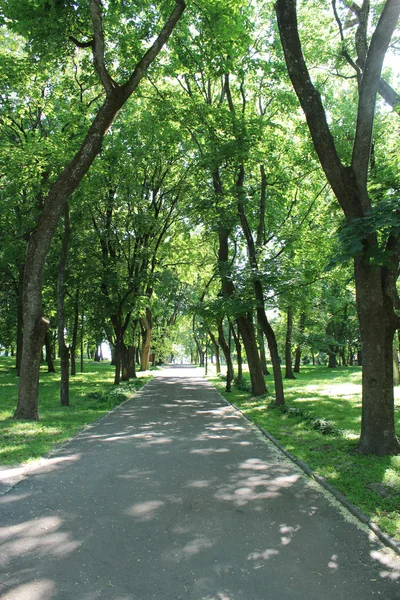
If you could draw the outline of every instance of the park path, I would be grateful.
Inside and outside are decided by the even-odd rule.
[[[312,481],[308,479],[237,412],[229,406],[196,369],[170,367],[159,373],[139,394],[78,435],[51,458],[0,497],[0,599],[15,600],[337,600],[400,600],[400,563],[359,525],[343,514]]]

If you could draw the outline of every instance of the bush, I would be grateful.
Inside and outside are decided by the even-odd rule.
[[[92,401],[96,401],[100,403],[105,402],[106,402],[107,399],[103,392],[95,391],[89,393],[85,396],[87,400]]]
[[[235,379],[234,382],[235,387],[240,390],[246,392],[250,393],[252,392],[252,388],[250,383],[248,381],[244,380],[238,381],[240,380]]]
[[[335,428],[332,422],[326,419],[322,418],[316,418],[318,419],[313,419],[311,425],[311,429],[319,431],[321,434],[326,435],[335,435],[339,433]]]

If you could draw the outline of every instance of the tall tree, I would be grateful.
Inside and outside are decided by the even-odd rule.
[[[24,275],[23,308],[24,330],[24,342],[22,355],[18,401],[15,418],[38,419],[38,393],[40,350],[43,339],[48,326],[48,320],[44,318],[42,303],[42,290],[43,274],[47,255],[60,218],[66,202],[83,178],[101,149],[103,139],[119,111],[136,89],[144,75],[167,41],[185,9],[185,0],[176,0],[175,5],[160,32],[149,48],[136,63],[133,69],[123,82],[118,83],[107,65],[107,45],[105,40],[101,0],[90,0],[91,34],[88,41],[75,40],[77,46],[91,48],[94,66],[103,88],[105,99],[88,131],[80,148],[53,183],[44,201],[37,225],[29,240]]]
[[[354,125],[354,139],[350,162],[347,166],[340,157],[322,102],[321,95],[312,82],[304,56],[298,30],[296,0],[277,0],[275,7],[280,35],[290,79],[305,114],[315,149],[327,178],[345,215],[350,233],[358,234],[358,247],[354,257],[357,303],[363,349],[363,376],[361,437],[358,446],[359,452],[383,455],[400,453],[400,444],[394,428],[394,408],[392,347],[394,334],[400,323],[398,314],[399,300],[396,284],[398,274],[400,254],[400,239],[396,228],[386,222],[386,234],[381,245],[373,213],[373,207],[368,188],[368,176],[377,91],[381,78],[382,64],[400,13],[400,0],[388,0],[383,3],[380,17],[371,37],[359,81],[358,96],[358,107]],[[393,209],[387,198],[380,210],[393,218]],[[363,1],[363,9],[368,10],[369,2]],[[384,251],[385,260],[378,259]]]

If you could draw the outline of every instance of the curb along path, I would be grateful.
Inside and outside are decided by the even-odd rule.
[[[161,372],[136,395],[61,448],[55,456],[0,497],[1,566],[0,598],[11,600],[343,600],[364,600],[377,597],[387,600],[400,600],[400,560],[352,517],[346,517],[328,497],[235,409],[229,405],[195,369],[170,367]]]

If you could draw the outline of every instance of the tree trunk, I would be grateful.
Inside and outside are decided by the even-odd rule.
[[[283,406],[285,403],[281,365],[276,337],[274,332],[266,316],[265,309],[262,307],[257,307],[257,313],[258,321],[266,337],[270,354],[274,377],[276,404],[278,406]]]
[[[197,347],[198,361],[200,367],[204,367],[205,365],[205,353],[202,348],[200,341],[198,340],[196,336],[194,336],[194,339]]]
[[[396,342],[393,346],[393,379],[394,385],[399,385],[400,383],[399,358],[398,360],[399,353],[398,355],[398,351],[397,344]]]
[[[400,14],[400,2],[385,2],[380,17],[372,34],[370,44],[365,53],[365,64],[359,65],[362,70],[358,90],[359,97],[351,162],[350,166],[345,166],[340,159],[325,113],[320,94],[313,85],[304,57],[298,32],[296,5],[296,0],[277,0],[275,6],[283,49],[290,78],[306,117],[313,143],[327,178],[347,219],[347,223],[352,226],[356,219],[361,219],[371,214],[372,205],[368,193],[368,178],[376,100],[380,80],[383,61]],[[400,241],[391,231],[380,244],[375,231],[369,234],[363,233],[361,255],[354,256],[357,307],[360,325],[363,357],[362,386],[362,414],[361,433],[358,449],[364,454],[390,455],[400,453],[400,448],[394,426],[393,364],[392,348],[394,332],[400,325],[397,311],[399,300],[396,284],[400,255]],[[383,249],[390,258],[391,266],[370,264],[370,256],[378,255]]]
[[[350,344],[348,347],[349,362],[349,366],[354,366],[354,355],[353,348]]]
[[[355,257],[355,272],[357,307],[363,344],[362,355],[363,366],[362,373],[362,410],[361,433],[358,449],[362,453],[370,453],[382,456],[400,453],[400,444],[396,435],[394,417],[393,360],[393,340],[397,325],[392,316],[392,298],[382,291],[382,276],[381,269],[369,264],[363,257]]]
[[[16,361],[16,368],[18,377],[20,373],[21,362],[23,343],[23,284],[24,268],[24,264],[18,263],[18,280],[16,286],[17,312],[17,338]]]
[[[114,385],[119,385],[121,380],[121,354],[120,341],[118,340],[115,346],[115,353],[114,357],[115,361],[114,378]]]
[[[129,347],[128,345],[128,374],[129,378],[137,378],[136,369],[136,349],[134,345],[130,345]]]
[[[301,344],[303,340],[302,339],[304,334],[305,326],[305,312],[302,312],[300,316],[299,329],[299,335],[300,339],[298,344],[297,345],[295,353],[295,359],[294,370],[295,374],[300,372],[301,354]]]
[[[59,350],[61,379],[60,384],[60,402],[62,406],[69,406],[69,350],[65,342],[65,297],[66,293],[65,284],[66,271],[70,233],[70,224],[68,204],[66,204],[64,210],[64,230],[60,254],[60,259],[58,272],[57,289],[57,304],[58,334],[58,346]]]
[[[292,343],[293,321],[293,310],[290,305],[287,310],[287,325],[285,345],[285,379],[296,379],[293,372],[292,365]]]
[[[150,359],[149,361],[150,353],[151,342],[152,332],[152,315],[151,311],[149,307],[147,307],[145,316],[140,318],[140,323],[142,331],[142,342],[140,364],[140,371],[146,371],[150,369]]]
[[[228,344],[225,338],[223,328],[223,321],[222,319],[218,321],[218,341],[224,355],[227,367],[227,382],[231,382],[234,377],[234,373],[231,355],[230,349]]]
[[[128,369],[126,351],[126,347],[124,341],[124,336],[130,320],[131,313],[129,313],[124,317],[122,308],[120,307],[118,311],[111,316],[111,320],[115,337],[115,350],[114,354],[115,366],[115,371],[114,384],[119,385],[121,378],[121,370],[123,370],[122,377],[128,377]]]
[[[212,332],[209,329],[209,335],[213,345],[216,363],[216,374],[219,375],[221,371],[220,358],[220,354],[218,342]]]
[[[128,353],[128,349],[125,344],[126,343],[122,342],[121,347],[121,358],[122,370],[121,381],[129,381],[129,372]]]
[[[270,375],[269,371],[268,370],[266,356],[264,338],[263,332],[258,328],[257,331],[257,335],[260,354],[260,356],[262,367],[263,375],[266,376]]]
[[[128,372],[128,378],[137,378],[136,369],[136,345],[135,343],[137,335],[137,331],[138,319],[136,319],[132,322],[131,329],[131,344],[129,344],[127,350]]]
[[[340,354],[341,362],[342,366],[346,367],[348,365],[346,357],[345,346],[342,346],[340,350]]]
[[[328,368],[335,368],[337,367],[336,354],[333,350],[330,349],[328,352]]]
[[[238,317],[237,320],[239,330],[244,344],[250,375],[253,395],[258,396],[268,393],[262,369],[260,357],[258,351],[255,331],[251,315],[247,315],[244,317]]]
[[[80,340],[80,372],[83,373],[84,371],[84,313],[82,313],[81,316]]]
[[[105,67],[101,41],[103,33],[98,31],[101,26],[101,15],[96,15],[94,33],[98,43],[93,43],[94,63],[106,91],[106,97],[95,118],[79,150],[51,187],[46,199],[43,203],[44,207],[28,243],[24,275],[23,310],[24,332],[24,344],[22,354],[17,408],[14,418],[35,420],[39,418],[38,403],[40,352],[44,337],[50,322],[44,318],[42,302],[43,274],[47,256],[66,202],[78,186],[101,150],[103,138],[121,108],[136,89],[147,70],[167,41],[185,8],[185,2],[177,0],[175,6],[157,38],[138,62],[129,79],[122,85],[115,85]],[[93,13],[101,6],[95,2],[91,6]]]
[[[256,396],[265,395],[267,391],[260,358],[258,351],[252,316],[248,314],[246,315],[241,315],[237,317],[237,322],[241,337],[245,348],[250,374],[252,389],[252,393]],[[221,227],[219,233],[219,249],[218,254],[220,275],[221,279],[224,296],[228,297],[232,297],[235,289],[232,280],[229,276],[229,269],[227,269],[229,262],[229,250],[228,245],[229,231]]]
[[[48,366],[48,372],[50,372],[55,373],[56,371],[54,365],[53,357],[54,353],[53,346],[53,342],[49,331],[47,331],[45,335],[44,341],[46,352],[46,362]]]
[[[294,369],[293,368],[294,373],[300,373],[301,353],[301,346],[299,345],[296,346],[295,354]]]
[[[243,379],[243,367],[242,350],[239,333],[237,333],[236,332],[234,327],[231,322],[231,329],[234,340],[237,357],[237,365],[238,371],[237,380],[236,378],[237,383],[242,383]],[[239,328],[238,331],[239,332]]]
[[[78,338],[79,320],[79,291],[77,290],[75,295],[74,302],[74,316],[72,336],[72,341],[70,347],[71,376],[76,376],[76,351]]]
[[[243,194],[243,189],[244,169],[242,164],[237,181],[238,195],[237,210],[243,232],[246,240],[250,263],[254,274],[252,281],[255,297],[257,304],[257,319],[261,329],[267,340],[272,363],[275,385],[276,405],[281,406],[285,404],[281,367],[276,338],[275,334],[269,322],[266,314],[262,282],[256,274],[258,270],[256,247],[254,242],[253,235],[246,217],[242,198]]]

